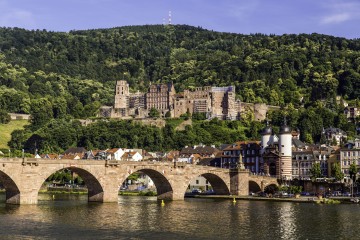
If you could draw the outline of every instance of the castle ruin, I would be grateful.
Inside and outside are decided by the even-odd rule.
[[[138,92],[134,93],[130,93],[129,88],[129,84],[124,80],[120,80],[116,82],[114,107],[103,106],[100,110],[100,116],[121,119],[140,118],[140,119],[149,117],[149,113],[152,108],[156,109],[162,117],[167,116],[173,118],[177,118],[184,114],[188,113],[192,114],[197,113],[205,114],[207,119],[216,118],[223,120],[239,120],[242,112],[249,111],[249,108],[254,114],[255,120],[260,121],[265,119],[268,106],[264,104],[259,104],[245,103],[235,99],[235,86],[217,87],[206,86],[204,87],[198,87],[192,90],[187,89],[180,93],[176,93],[173,83],[161,84],[151,84],[147,92],[145,93]]]

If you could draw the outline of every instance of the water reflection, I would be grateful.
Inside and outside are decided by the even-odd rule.
[[[279,214],[278,221],[280,228],[279,230],[280,232],[281,239],[297,239],[296,235],[295,237],[296,229],[295,219],[294,212],[294,207],[297,206],[293,203],[285,203],[281,205],[279,209]]]
[[[360,219],[360,207],[356,205],[335,205],[301,204],[255,201],[239,201],[235,204],[230,200],[190,199],[168,202],[162,207],[155,197],[119,197],[118,203],[87,203],[87,195],[57,195],[53,201],[51,196],[40,194],[38,205],[10,205],[0,202],[0,239],[51,239],[55,238],[70,239],[186,239],[324,239],[343,239],[356,238],[360,232],[356,226]],[[0,198],[5,200],[4,195],[0,193]]]

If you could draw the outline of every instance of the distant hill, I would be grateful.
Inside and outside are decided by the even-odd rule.
[[[238,97],[247,102],[262,102],[274,105],[285,105],[292,102],[295,107],[300,105],[300,99],[305,103],[323,99],[331,99],[337,94],[349,99],[360,98],[360,41],[318,34],[284,35],[280,36],[259,34],[249,35],[216,32],[185,25],[147,25],[143,26],[130,26],[114,28],[64,32],[32,31],[16,28],[0,28],[0,53],[4,55],[0,60],[4,64],[0,69],[0,84],[13,89],[30,98],[47,95],[57,97],[67,93],[78,99],[84,108],[93,101],[111,104],[115,80],[126,78],[133,89],[145,90],[151,82],[165,82],[174,81],[177,91],[198,86],[211,85],[223,86],[235,84]],[[24,78],[21,82],[13,80],[11,74],[17,74],[17,78]],[[95,106],[89,106],[89,113],[94,111]],[[76,109],[68,112],[76,115]],[[13,67],[12,73],[5,71]],[[11,110],[20,112],[18,108]]]

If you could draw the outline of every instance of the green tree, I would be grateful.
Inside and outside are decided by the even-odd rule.
[[[315,163],[312,165],[312,169],[311,167],[310,172],[312,181],[315,181],[316,178],[320,178],[323,177],[321,170],[321,168],[320,163]]]
[[[344,176],[344,174],[341,170],[340,164],[338,163],[334,163],[332,164],[331,173],[332,177],[333,177],[337,180],[335,181],[339,181],[343,180]]]
[[[349,168],[349,173],[350,177],[355,184],[357,176],[358,170],[358,168],[356,164],[355,163],[354,161],[353,164],[352,162]]]
[[[66,115],[67,103],[65,99],[61,97],[59,97],[55,99],[53,103],[53,114],[54,118],[64,118]]]
[[[170,118],[171,116],[171,115],[170,111],[167,111],[165,115],[165,118]]]
[[[11,121],[11,117],[10,116],[5,110],[1,109],[0,110],[0,123],[5,124],[9,123]]]
[[[11,140],[8,142],[8,146],[13,149],[22,149],[24,148],[24,144],[27,139],[29,136],[26,135],[30,134],[25,130],[14,130],[11,134]]]
[[[51,119],[52,119],[53,115],[53,110],[51,102],[46,98],[39,98],[41,99],[36,99],[32,100],[31,105],[30,111],[31,115],[31,127],[34,131],[41,127]]]
[[[160,115],[159,111],[155,108],[151,108],[149,112],[149,117],[154,118],[158,118]]]
[[[302,190],[302,186],[290,186],[290,192],[294,194],[300,194]]]

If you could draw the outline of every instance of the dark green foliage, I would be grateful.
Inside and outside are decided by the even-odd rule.
[[[24,144],[27,139],[31,136],[31,132],[24,130],[14,130],[11,134],[11,139],[9,143],[8,144],[9,147],[13,149],[23,149]]]
[[[171,115],[170,111],[167,111],[165,115],[165,118],[170,118],[171,116]]]
[[[302,186],[296,186],[292,185],[291,187],[290,185],[290,193],[296,194],[300,194],[302,191]]]
[[[194,145],[201,143],[208,145],[227,143],[243,140],[252,139],[251,132],[245,131],[247,129],[238,121],[221,121],[217,120],[207,121],[200,121],[194,122],[192,126],[186,126],[185,130],[177,131],[173,125],[168,124],[162,129],[157,127],[144,125],[130,121],[121,120],[119,121],[99,121],[85,127],[80,125],[79,121],[64,119],[53,119],[35,132],[27,130],[18,130],[13,132],[11,141],[8,143],[12,148],[19,149],[25,148],[26,152],[35,153],[37,148],[39,153],[58,153],[63,151],[72,146],[80,146],[89,149],[104,149],[116,147],[131,148],[143,148],[149,151],[158,151],[175,149],[179,149],[185,146]]]
[[[193,113],[192,118],[192,119],[197,120],[205,120],[206,118],[206,113]]]
[[[63,184],[66,183],[70,183],[71,180],[72,182],[72,172],[70,170],[66,169],[63,170],[59,171],[58,171],[48,177],[46,181],[50,182],[51,181],[58,182]]]
[[[10,122],[11,118],[9,114],[4,110],[0,109],[0,123],[5,124]]]
[[[339,163],[333,163],[331,167],[331,173],[332,177],[334,177],[336,181],[342,181],[344,177],[344,173],[341,171],[341,167]]]
[[[151,108],[149,112],[149,117],[154,118],[158,118],[160,115],[159,111],[155,108]]]
[[[313,167],[310,169],[311,178],[314,182],[316,178],[322,178],[323,176],[321,172],[321,168],[319,163],[315,163],[311,166]]]
[[[83,105],[89,104],[94,99],[93,92],[103,92],[102,86],[113,87],[115,80],[126,78],[133,89],[145,90],[150,82],[173,81],[178,90],[207,85],[235,85],[240,98],[245,101],[266,103],[274,105],[281,105],[291,103],[297,108],[300,104],[300,97],[305,101],[332,98],[334,94],[340,94],[352,99],[360,98],[360,78],[359,70],[360,66],[359,56],[360,39],[351,40],[318,34],[282,35],[283,36],[257,34],[253,35],[246,35],[215,32],[183,25],[170,26],[154,25],[152,26],[136,26],[62,33],[42,31],[29,31],[17,28],[0,28],[0,48],[4,55],[0,59],[12,64],[14,69],[21,74],[0,74],[1,85],[37,96],[49,95],[54,96],[62,95],[64,89],[77,97]],[[3,64],[0,69],[10,67]],[[105,101],[112,101],[107,96]],[[49,77],[50,72],[56,73]]]
[[[264,124],[253,123],[254,114],[243,114],[240,127],[219,121],[199,122],[175,134],[173,129],[166,128],[161,130],[129,123],[101,123],[84,128],[76,128],[75,133],[65,123],[51,121],[55,119],[71,119],[94,117],[101,105],[113,105],[115,81],[124,78],[128,81],[132,90],[146,91],[150,83],[164,83],[173,82],[177,91],[203,86],[235,86],[237,98],[243,101],[269,104],[284,107],[279,113],[274,112],[269,114],[272,125],[280,126],[285,115],[291,127],[300,129],[302,140],[309,142],[320,142],[322,129],[331,126],[342,128],[352,137],[355,133],[355,125],[348,122],[336,102],[335,95],[341,95],[347,100],[360,99],[360,39],[352,40],[318,34],[286,34],[281,36],[257,34],[247,35],[215,32],[183,25],[170,26],[152,25],[93,30],[62,32],[32,31],[16,28],[0,28],[0,108],[8,112],[29,113],[33,115],[31,128],[14,134],[10,145],[16,147],[26,146],[30,148],[35,143],[27,140],[34,134],[38,135],[42,149],[57,151],[70,146],[80,145],[92,148],[106,148],[112,146],[129,146],[144,147],[148,149],[166,149],[200,143],[228,143],[241,139],[259,139],[259,131]],[[204,119],[203,115],[193,115],[194,120]],[[49,123],[54,125],[54,132],[46,127]],[[190,113],[183,116],[184,120],[191,117]],[[59,134],[57,138],[49,134]],[[116,127],[120,127],[123,131],[118,131]]]
[[[46,124],[53,116],[53,111],[51,102],[48,99],[44,98],[38,98],[40,99],[36,99],[32,100],[30,108],[31,118],[31,126],[32,130],[36,130]]]
[[[349,175],[353,182],[355,183],[355,182],[357,178],[358,171],[358,167],[357,167],[356,163],[352,162],[354,163],[351,163],[349,170]]]

